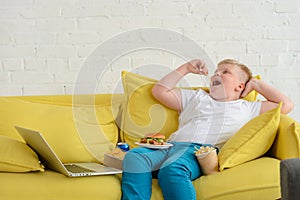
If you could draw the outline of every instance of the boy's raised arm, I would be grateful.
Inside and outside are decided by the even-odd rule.
[[[263,113],[267,111],[276,107],[277,107],[278,103],[282,102],[281,113],[287,114],[288,113],[294,108],[294,104],[293,103],[288,97],[278,90],[270,85],[269,85],[262,81],[254,78],[251,78],[249,82],[248,82],[244,91],[242,95],[241,96],[243,97],[253,90],[255,90],[267,99],[264,102],[263,100],[261,108],[260,113]]]
[[[153,96],[159,101],[166,106],[170,108],[175,110],[180,111],[182,110],[181,97],[181,93],[179,88],[176,88],[177,83],[187,74],[189,73],[202,74],[207,75],[208,73],[207,69],[204,62],[201,60],[196,59],[198,60],[193,60],[189,62],[182,65],[175,70],[168,74],[160,80],[157,83],[153,88],[152,91]]]

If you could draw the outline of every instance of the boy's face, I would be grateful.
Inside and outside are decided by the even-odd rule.
[[[232,64],[220,64],[214,74],[211,78],[210,89],[210,95],[216,100],[223,101],[227,101],[234,100],[238,99],[242,90],[244,89],[245,85],[241,77],[242,77],[244,72],[237,66],[236,66]]]

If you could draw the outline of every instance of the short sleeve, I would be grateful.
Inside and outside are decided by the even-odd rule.
[[[181,89],[181,93],[182,105],[182,109],[184,110],[189,102],[194,98],[197,96],[202,95],[206,92],[201,89],[197,90],[195,90]]]
[[[261,101],[257,101],[253,102],[243,101],[243,105],[244,109],[247,109],[249,114],[250,114],[250,117],[253,118],[259,115],[260,113],[261,106],[262,102]]]

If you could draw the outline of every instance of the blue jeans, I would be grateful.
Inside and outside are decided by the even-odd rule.
[[[196,199],[196,193],[192,183],[192,181],[200,177],[202,173],[197,159],[194,155],[195,147],[199,147],[202,145],[182,142],[174,142],[172,148],[157,150],[145,148],[136,148],[128,151],[123,161],[122,192],[122,200],[150,200],[152,192],[152,178],[158,178],[158,182],[160,186],[165,200],[184,200],[186,199],[191,200]]]

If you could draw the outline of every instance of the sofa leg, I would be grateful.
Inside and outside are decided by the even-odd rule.
[[[280,200],[300,200],[300,192],[299,188],[300,184],[300,159],[298,158],[292,158],[294,159],[290,159],[282,160],[280,164],[280,177],[281,193],[282,199]]]

